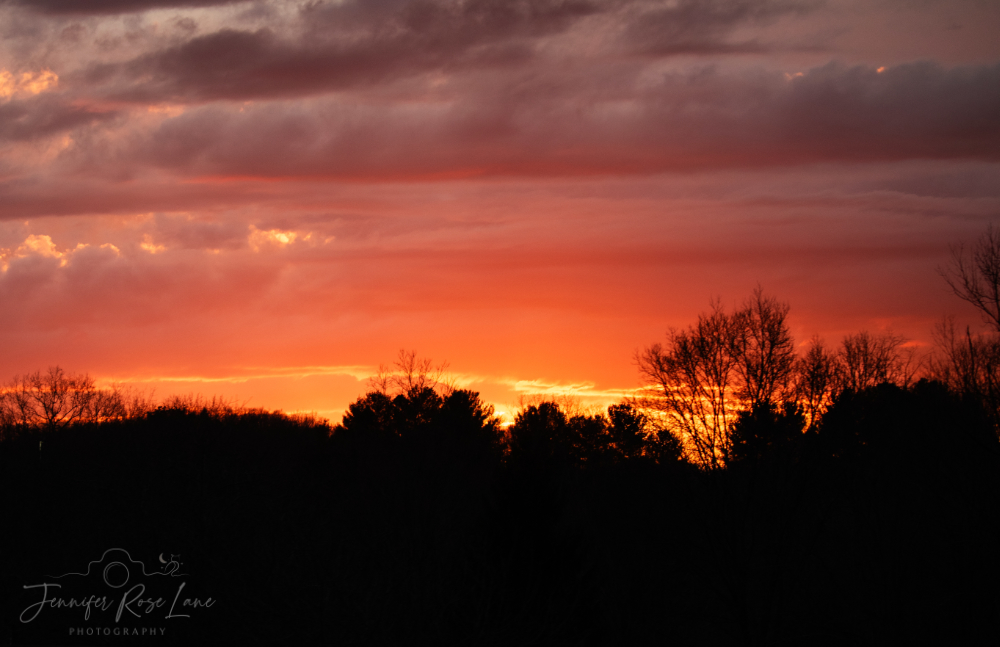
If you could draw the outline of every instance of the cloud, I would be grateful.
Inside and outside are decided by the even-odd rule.
[[[231,209],[250,204],[282,205],[308,198],[321,210],[338,194],[331,187],[326,198],[315,198],[318,182],[337,180],[373,182],[421,181],[481,177],[614,176],[827,163],[863,163],[928,159],[997,161],[1000,156],[1000,65],[943,68],[931,63],[913,63],[878,71],[868,66],[825,65],[786,80],[784,71],[737,72],[709,68],[663,75],[654,83],[611,66],[576,75],[517,74],[461,81],[433,100],[406,103],[392,98],[360,104],[348,98],[192,107],[180,113],[103,113],[67,104],[61,97],[46,93],[0,105],[0,112],[17,111],[0,129],[0,137],[20,143],[0,155],[0,220],[66,213],[190,212],[197,209]],[[247,224],[197,217],[190,222],[163,215],[150,232],[154,244],[193,249],[234,249],[247,247]],[[33,163],[25,152],[31,138],[61,133],[72,133],[72,142]],[[295,226],[273,221],[259,228],[286,231]],[[988,176],[980,184],[992,186]]]
[[[148,375],[131,379],[135,383],[150,382],[176,382],[209,383],[224,382],[240,384],[253,380],[259,380],[273,378],[288,378],[297,380],[319,376],[349,376],[360,382],[366,380],[377,372],[378,368],[374,366],[257,366],[241,367],[221,375]]]
[[[268,27],[250,31],[225,28],[125,62],[94,65],[80,77],[83,82],[114,84],[108,95],[118,100],[196,102],[222,99],[237,100],[302,96],[373,84],[431,70],[504,65],[532,59],[530,40],[567,29],[575,21],[598,10],[588,2],[565,0],[496,3],[483,0],[460,2],[354,2],[305,8],[305,31],[284,35]]]
[[[247,247],[248,225],[244,222],[229,220],[203,219],[194,218],[188,215],[171,215],[159,213],[155,215],[149,232],[150,242],[153,246],[160,245],[172,249],[209,250],[239,250]]]
[[[250,0],[0,0],[0,7],[4,4],[22,7],[34,12],[46,14],[94,15],[104,15],[143,12],[152,9],[207,7],[247,2]]]
[[[96,325],[115,326],[142,325],[206,313],[229,312],[265,293],[276,278],[274,268],[259,258],[252,262],[238,251],[223,255],[201,250],[169,250],[153,255],[142,249],[139,240],[99,244],[77,243],[71,247],[63,247],[49,235],[32,234],[15,249],[0,250],[0,301],[19,304],[18,308],[0,314],[0,329],[9,332],[13,330],[56,330],[69,326]]]
[[[392,97],[360,103],[350,97],[191,107],[181,112],[100,112],[68,104],[59,96],[46,93],[0,105],[0,112],[17,111],[0,129],[0,137],[20,143],[0,154],[0,220],[66,213],[190,212],[199,209],[231,209],[250,204],[282,205],[308,198],[320,210],[338,195],[332,186],[325,198],[315,198],[318,183],[333,180],[375,182],[421,181],[481,177],[615,176],[828,163],[864,163],[928,159],[997,161],[1000,156],[1000,65],[946,68],[927,62],[890,67],[879,74],[873,66],[824,65],[787,79],[784,71],[701,68],[651,79],[613,65],[556,76],[551,70],[462,79],[426,101],[400,101]],[[201,218],[181,223],[162,215],[151,233],[153,244],[196,249],[233,249],[247,246],[248,226]],[[71,132],[73,142],[34,163],[26,151],[31,138]],[[294,226],[275,222],[258,227],[286,231]]]
[[[256,252],[260,252],[263,249],[280,249],[292,244],[298,240],[309,241],[312,237],[310,233],[303,236],[298,232],[278,229],[261,230],[251,224],[248,240],[251,249]]]
[[[43,138],[59,133],[113,118],[118,113],[113,110],[93,108],[74,102],[56,91],[59,83],[59,76],[50,69],[30,70],[14,73],[0,67],[0,141],[16,142]]]
[[[115,110],[92,107],[69,102],[63,97],[43,94],[24,99],[13,99],[0,104],[0,141],[15,142],[32,140],[46,137],[83,127],[108,122],[121,114]]]
[[[730,34],[739,26],[768,24],[786,15],[804,15],[817,9],[821,3],[817,1],[745,0],[675,0],[671,2],[637,2],[636,14],[623,31],[622,40],[630,50],[650,55],[756,53],[768,51],[771,47],[754,39],[731,41]]]
[[[639,53],[647,56],[762,51],[771,45],[762,42],[729,39],[735,29],[809,11],[816,3],[766,0],[516,0],[501,2],[490,0],[348,0],[336,3],[305,4],[297,16],[250,28],[226,27],[179,42],[168,41],[129,60],[95,62],[71,77],[77,85],[95,86],[103,97],[130,102],[178,102],[235,101],[303,97],[358,88],[370,88],[431,73],[450,74],[467,70],[522,68],[582,46],[592,55],[617,57]],[[564,44],[546,49],[553,39],[558,43],[560,38],[570,38]]]
[[[886,159],[916,157],[980,157],[996,159],[1000,132],[1000,65],[955,68],[947,70],[931,62],[919,62],[879,71],[863,66],[847,68],[834,64],[826,65],[790,82],[790,90],[775,107],[773,118],[777,123],[784,124],[786,141],[804,138],[813,146],[817,157],[849,158],[861,154]]]
[[[0,100],[4,100],[14,96],[32,96],[40,93],[58,84],[58,75],[48,69],[44,69],[36,73],[30,71],[14,74],[5,69],[0,69]]]
[[[456,89],[450,99],[416,104],[385,102],[357,106],[348,101],[330,100],[290,105],[282,103],[258,104],[242,112],[216,105],[195,109],[165,120],[154,130],[134,139],[121,154],[128,162],[194,177],[332,177],[376,180],[481,175],[558,175],[648,173],[676,170],[843,161],[968,158],[994,160],[1000,157],[1000,65],[944,69],[929,62],[893,67],[881,73],[865,66],[826,65],[787,80],[782,73],[726,74],[709,70],[686,75],[670,75],[654,86],[610,86],[582,77],[563,81],[562,88],[541,82],[534,87],[520,85],[517,76],[491,90],[474,85]],[[84,156],[78,162],[86,166],[100,163]]]

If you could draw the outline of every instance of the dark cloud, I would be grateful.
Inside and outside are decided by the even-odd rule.
[[[118,116],[118,111],[91,108],[83,105],[75,105],[58,96],[40,95],[33,98],[13,100],[0,104],[0,142],[12,142],[33,140],[101,122],[106,122]]]
[[[110,214],[133,215],[138,212],[161,211],[183,212],[191,210],[193,205],[210,210],[234,208],[246,203],[274,201],[275,197],[268,187],[252,182],[243,183],[234,191],[233,185],[225,183],[177,182],[172,178],[132,177],[137,169],[136,160],[122,160],[114,167],[103,151],[88,151],[103,176],[97,178],[84,167],[68,173],[53,169],[50,173],[32,174],[22,168],[12,167],[9,173],[14,178],[0,180],[0,221],[33,218],[47,215],[88,214]],[[71,154],[78,145],[74,145],[63,154]],[[176,235],[177,239],[184,245],[183,237]]]
[[[303,14],[309,35],[322,37],[330,32],[366,32],[385,35],[409,32],[426,35],[430,42],[458,41],[477,42],[520,36],[544,36],[565,30],[576,20],[589,15],[606,12],[630,0],[348,0],[342,3],[315,3],[304,7]]]
[[[561,34],[588,17],[606,14],[622,26],[619,53],[667,54],[763,51],[768,45],[756,41],[729,42],[729,32],[744,24],[753,24],[808,10],[807,4],[766,0],[682,0],[678,3],[643,0],[458,0],[358,0],[335,4],[310,4],[303,8],[298,25],[251,30],[223,29],[120,63],[95,64],[76,79],[90,85],[104,85],[103,92],[119,100],[191,102],[299,97],[349,88],[370,86],[399,78],[429,72],[526,65],[537,58],[538,39]]]
[[[248,232],[247,224],[242,222],[196,220],[180,216],[170,216],[159,213],[155,218],[155,224],[152,230],[152,236],[157,244],[163,244],[171,248],[194,249],[238,249],[246,247]]]
[[[755,40],[731,42],[727,39],[731,31],[740,26],[766,24],[788,14],[805,14],[817,8],[821,2],[801,0],[677,0],[673,2],[637,2],[637,13],[624,31],[624,40],[631,50],[654,55],[689,54],[756,53],[767,51],[768,46]]]
[[[883,159],[969,157],[996,159],[1000,156],[1000,65],[955,68],[947,70],[929,61],[898,66],[881,72],[861,66],[851,68],[830,64],[792,81],[790,89],[773,108],[771,129],[783,131],[786,145],[802,140],[810,143],[817,158],[850,158],[860,154]]]
[[[97,15],[132,13],[153,9],[206,7],[242,3],[250,0],[0,0],[0,6],[7,5],[21,6],[35,12],[47,14]]]
[[[98,83],[110,81],[119,87],[109,93],[117,99],[137,102],[154,101],[195,102],[220,99],[236,100],[298,96],[384,80],[388,76],[435,65],[428,57],[401,56],[401,50],[407,49],[399,40],[340,46],[335,44],[306,46],[286,42],[267,29],[250,32],[226,29],[195,38],[181,45],[141,57],[124,65],[102,65],[91,68],[83,79],[87,82]]]
[[[160,100],[189,101],[290,97],[374,83],[408,74],[472,64],[499,65],[531,58],[527,40],[565,30],[577,19],[598,10],[595,5],[577,0],[548,0],[540,2],[497,2],[489,0],[470,0],[459,3],[423,1],[407,2],[349,2],[342,5],[307,8],[303,17],[306,31],[302,38],[285,39],[270,29],[247,31],[227,29],[192,39],[180,45],[143,56],[125,64],[94,66],[85,77],[89,83],[112,79],[126,87],[111,93],[118,98],[136,101]]]
[[[1000,159],[1000,66],[945,69],[925,62],[877,72],[871,68],[828,65],[791,79],[775,74],[741,77],[713,72],[667,77],[658,88],[608,93],[608,86],[588,87],[584,76],[560,86],[540,81],[527,90],[513,81],[486,94],[478,86],[448,102],[415,107],[388,103],[359,106],[330,101],[290,106],[280,103],[260,105],[241,113],[218,106],[196,109],[167,121],[123,156],[138,163],[193,175],[230,176],[394,178],[475,175],[545,175],[655,172],[680,169],[925,158]],[[82,166],[100,165],[98,160],[81,158]]]
[[[919,171],[881,181],[870,181],[866,186],[875,189],[888,190],[912,195],[951,198],[971,197],[976,198],[1000,198],[1000,175],[995,167],[982,167],[977,165],[952,163],[953,167],[931,171]]]

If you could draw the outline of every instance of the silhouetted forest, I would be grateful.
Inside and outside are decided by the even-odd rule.
[[[66,627],[85,624],[78,610],[49,609],[31,624],[17,616],[40,596],[20,588],[82,567],[111,547],[128,547],[151,564],[160,553],[177,553],[189,576],[188,590],[218,601],[197,618],[166,620],[165,643],[396,645],[423,642],[494,645],[733,644],[899,644],[941,633],[969,639],[993,630],[998,617],[1000,449],[990,417],[980,404],[935,382],[923,380],[907,388],[886,384],[838,394],[821,420],[808,431],[800,409],[767,405],[739,415],[734,425],[731,457],[723,468],[703,469],[684,459],[679,443],[657,441],[642,413],[624,404],[602,415],[569,417],[553,402],[527,407],[506,431],[474,392],[423,387],[395,395],[374,391],[354,403],[337,427],[271,413],[158,408],[137,418],[44,429],[6,428],[0,448],[5,531],[2,535],[6,640],[16,643],[105,644],[99,639],[67,640]]]
[[[943,335],[939,354],[928,360],[909,356],[902,339],[889,333],[849,335],[833,350],[817,340],[797,354],[785,321],[788,307],[758,290],[732,313],[717,304],[697,322],[636,354],[644,386],[634,397],[599,412],[570,412],[553,401],[530,404],[506,427],[477,393],[448,385],[430,365],[405,352],[346,412],[340,425],[188,397],[158,404],[123,388],[107,390],[57,369],[17,378],[4,388],[0,463],[4,532],[0,534],[4,642],[16,644],[110,644],[553,645],[801,645],[978,644],[1000,624],[1000,443],[986,360],[969,370],[969,355],[993,342],[990,336]],[[42,595],[26,585],[60,581],[69,592],[75,574],[116,546],[147,565],[179,564],[188,595],[215,600],[213,606],[162,621],[163,609],[114,622],[113,609],[85,619],[80,608],[46,608],[28,623],[23,612]],[[161,636],[72,637],[69,628],[93,626],[167,627]],[[105,569],[102,595],[120,599]]]

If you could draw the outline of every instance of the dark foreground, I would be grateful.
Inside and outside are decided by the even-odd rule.
[[[922,383],[909,390],[886,386],[840,397],[817,431],[802,434],[794,415],[769,409],[741,421],[741,449],[723,470],[700,471],[663,447],[629,448],[623,427],[568,420],[554,407],[535,409],[508,438],[486,419],[475,398],[363,400],[338,430],[273,414],[218,414],[162,409],[140,419],[45,431],[8,429],[0,445],[0,640],[3,644],[530,645],[826,645],[983,644],[1000,629],[1000,444],[986,417],[936,384]],[[91,602],[89,619],[83,607],[40,607],[42,598]]]

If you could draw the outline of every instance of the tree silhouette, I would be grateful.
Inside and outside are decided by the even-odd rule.
[[[717,301],[709,313],[700,314],[696,323],[684,330],[670,329],[666,347],[656,343],[637,354],[636,362],[645,385],[637,401],[644,409],[656,414],[651,418],[659,427],[684,441],[687,451],[698,464],[713,469],[722,467],[731,450],[730,427],[739,410],[782,401],[792,394],[795,359],[793,340],[787,325],[788,305],[766,296],[759,285],[740,309],[729,315]]]
[[[341,423],[332,431],[336,438],[383,450],[400,442],[414,448],[436,452],[447,451],[468,452],[499,457],[504,450],[503,432],[493,407],[483,402],[477,392],[452,387],[442,376],[446,364],[435,367],[430,360],[418,358],[415,352],[400,351],[394,371],[382,366],[370,383],[372,390],[348,406]]]
[[[797,360],[795,370],[796,400],[801,404],[809,429],[814,428],[827,409],[836,390],[838,363],[837,355],[826,350],[822,341],[814,335],[805,354]]]
[[[988,412],[995,426],[1000,433],[1000,338],[995,334],[972,334],[967,326],[963,336],[956,333],[954,319],[946,319],[935,328],[935,340],[938,352],[931,360],[929,373],[931,377],[945,384],[951,389],[974,399]]]
[[[759,404],[751,409],[740,412],[732,430],[731,452],[728,458],[730,463],[749,462],[758,462],[770,459],[790,461],[802,440],[803,432],[806,428],[806,418],[801,408],[795,402],[787,402],[780,406],[770,403]]]
[[[638,354],[636,360],[646,387],[638,400],[644,408],[658,414],[654,419],[660,427],[683,438],[689,451],[698,463],[707,467],[720,467],[729,448],[728,425],[733,413],[732,389],[735,385],[734,371],[737,361],[733,354],[735,333],[733,319],[715,302],[710,313],[699,315],[697,323],[685,330],[671,329],[668,334],[668,346],[654,344]]]
[[[446,361],[436,367],[430,358],[418,358],[416,351],[400,349],[397,357],[392,366],[380,365],[376,374],[369,378],[369,385],[371,390],[389,394],[405,394],[414,393],[427,389],[439,391],[448,391],[455,387],[445,379],[444,373],[448,365]]]
[[[648,421],[644,415],[627,403],[620,403],[607,407],[609,423],[607,432],[609,437],[609,445],[622,459],[631,459],[641,456],[644,448],[647,444],[647,438],[650,433]]]
[[[70,374],[57,365],[47,370],[16,376],[4,385],[0,395],[0,424],[5,429],[38,429],[51,430],[84,423],[131,419],[143,416],[154,408],[152,395],[124,384],[113,384],[106,388],[97,388],[94,379],[87,374]]]
[[[845,337],[837,356],[836,382],[838,391],[850,390],[859,391],[884,383],[906,386],[910,384],[918,367],[913,351],[901,348],[906,341],[904,337],[887,332],[876,334],[862,331]]]
[[[491,406],[484,403],[476,392],[462,389],[453,390],[443,397],[427,386],[391,398],[382,392],[372,391],[349,405],[341,424],[334,428],[334,435],[362,439],[397,438],[409,441],[434,443],[475,441],[497,452],[502,444],[500,423]]]
[[[962,245],[953,248],[950,266],[938,270],[955,295],[976,307],[985,323],[991,328],[990,334],[973,334],[967,327],[964,336],[956,335],[954,319],[946,319],[935,331],[938,354],[932,361],[931,374],[952,388],[978,401],[989,413],[996,430],[1000,435],[1000,231],[991,223],[970,249]]]
[[[817,404],[811,419],[795,401],[766,401],[732,411],[728,452],[713,471],[678,462],[683,445],[633,403],[614,404],[604,413],[579,413],[542,400],[524,408],[506,434],[490,407],[473,391],[442,386],[442,378],[424,379],[424,359],[397,368],[398,379],[357,398],[333,432],[324,422],[241,407],[220,398],[178,397],[137,417],[87,419],[0,438],[0,516],[11,531],[0,534],[0,608],[20,610],[31,601],[23,587],[46,568],[77,568],[106,549],[109,536],[154,558],[164,547],[184,554],[195,586],[223,601],[201,620],[172,627],[162,644],[236,640],[243,644],[450,644],[641,645],[671,639],[684,644],[811,644],[815,643],[920,641],[931,630],[947,630],[961,644],[977,644],[977,634],[992,630],[1000,598],[990,586],[1000,575],[996,544],[1000,527],[1000,444],[978,401],[942,383],[889,384],[833,392],[827,388],[834,356],[816,340],[800,361],[795,385],[813,377]],[[26,626],[8,613],[0,629],[11,644],[64,643],[63,625]],[[729,397],[744,407],[736,368]]]
[[[984,321],[996,332],[1000,332],[1000,231],[991,224],[970,249],[962,245],[952,248],[952,257],[950,265],[945,268],[939,268],[939,272],[955,295],[971,304],[978,309]]]
[[[657,430],[650,422],[649,418],[630,402],[609,405],[607,410],[609,445],[615,461],[625,461],[646,457],[657,463],[665,464],[683,460],[683,443],[664,428]]]
[[[790,306],[764,294],[759,284],[740,310],[733,315],[734,351],[738,386],[736,394],[745,409],[752,409],[769,404],[779,403],[792,396],[792,382],[796,357],[793,339],[786,321]]]
[[[569,462],[574,453],[574,438],[566,416],[555,402],[542,402],[537,405],[531,405],[517,415],[515,420],[508,430],[510,460],[519,464],[542,464],[550,461]]]
[[[391,435],[396,433],[394,425],[395,407],[392,398],[380,391],[372,391],[350,404],[335,432],[345,436],[359,437],[363,436],[370,437],[376,435]]]
[[[4,390],[4,405],[11,413],[11,417],[19,425],[53,429],[81,421],[89,417],[96,390],[93,379],[86,375],[68,375],[61,367],[50,367],[44,374],[40,371],[22,376],[15,376]]]

